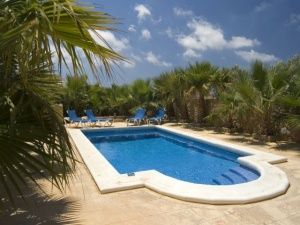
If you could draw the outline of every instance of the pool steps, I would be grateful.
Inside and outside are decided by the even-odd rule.
[[[243,167],[236,167],[231,169],[230,169],[224,173],[223,173],[219,176],[217,178],[213,179],[213,183],[217,185],[229,185],[242,183],[251,181],[256,179],[260,176],[256,173],[255,172]]]

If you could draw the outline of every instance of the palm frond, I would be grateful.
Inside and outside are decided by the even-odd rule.
[[[70,69],[71,67],[67,62],[66,57],[70,57],[74,74],[84,74],[83,59],[87,60],[89,65],[95,76],[99,76],[102,67],[107,75],[111,76],[111,69],[112,63],[125,59],[119,54],[112,50],[97,31],[105,31],[114,30],[112,25],[117,23],[116,19],[105,13],[95,11],[89,7],[79,5],[72,0],[65,0],[59,1],[55,0],[43,1],[35,1],[9,0],[0,2],[0,21],[5,21],[0,24],[0,51],[5,51],[9,55],[9,49],[14,49],[22,45],[22,49],[30,53],[34,61],[39,61],[39,53],[42,52],[46,53],[48,63],[52,62],[51,52],[56,52],[55,57],[57,57],[58,69],[64,65]]]

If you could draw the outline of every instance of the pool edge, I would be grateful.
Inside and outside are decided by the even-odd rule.
[[[151,126],[171,132],[181,136],[185,136],[211,144],[220,146],[224,146],[234,152],[249,154],[248,156],[239,157],[240,163],[258,171],[261,175],[259,179],[246,183],[231,185],[208,185],[196,184],[183,181],[164,175],[154,170],[145,171],[141,172],[137,172],[135,176],[129,177],[123,174],[119,174],[113,167],[80,130],[76,129],[68,129],[69,134],[83,160],[90,172],[101,193],[107,193],[145,187],[165,195],[175,198],[187,201],[214,204],[244,204],[269,199],[285,193],[289,187],[289,182],[285,173],[275,166],[271,165],[275,163],[286,162],[288,158],[260,151],[251,148],[238,145],[212,138],[202,138],[194,134],[167,127],[159,126]],[[106,128],[109,129],[121,129],[119,128]]]

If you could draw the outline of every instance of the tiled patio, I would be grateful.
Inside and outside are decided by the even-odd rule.
[[[88,171],[83,164],[79,165],[76,173],[76,177],[73,181],[67,193],[61,194],[56,190],[51,190],[48,184],[47,193],[52,194],[52,198],[55,204],[50,201],[39,201],[36,207],[31,204],[27,206],[23,205],[19,211],[9,216],[5,215],[0,217],[0,225],[18,224],[22,225],[29,224],[67,224],[68,217],[84,225],[121,224],[139,225],[146,224],[159,224],[166,225],[183,224],[212,225],[257,224],[283,225],[292,224],[300,224],[300,151],[299,146],[285,147],[285,150],[274,150],[275,145],[260,145],[251,143],[252,147],[265,151],[270,151],[276,154],[287,156],[289,162],[276,165],[286,172],[289,178],[291,186],[286,194],[271,200],[245,205],[225,205],[219,206],[185,202],[166,197],[144,188],[108,194],[101,194],[98,190]],[[196,131],[190,130],[203,136],[212,136],[236,143],[249,144],[238,136],[232,136],[221,134],[215,134],[210,131]],[[115,126],[125,126],[120,123]],[[178,129],[184,129],[184,128],[173,126]]]

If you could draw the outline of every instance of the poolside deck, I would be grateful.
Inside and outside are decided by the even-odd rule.
[[[286,194],[273,199],[261,202],[243,205],[234,205],[220,206],[185,202],[167,197],[144,188],[108,194],[101,194],[98,190],[88,171],[82,163],[77,168],[76,176],[71,185],[69,190],[62,194],[48,185],[46,185],[47,193],[52,195],[51,199],[46,201],[43,197],[37,198],[39,201],[36,208],[32,203],[26,206],[20,202],[20,211],[11,215],[4,215],[0,216],[0,224],[10,225],[11,224],[50,224],[72,224],[76,222],[87,225],[107,225],[111,224],[118,225],[128,224],[132,225],[153,224],[174,225],[174,224],[221,225],[248,224],[254,225],[262,224],[275,225],[300,224],[300,152],[299,145],[283,145],[276,150],[276,145],[272,144],[266,145],[250,142],[240,136],[235,136],[223,134],[217,134],[211,131],[197,131],[197,129],[189,129],[189,131],[200,135],[203,137],[216,137],[236,144],[249,145],[257,149],[270,152],[288,157],[289,162],[275,165],[285,171],[289,178],[291,186]],[[170,123],[165,126],[171,126],[177,129],[187,129]],[[118,123],[114,126],[127,126],[123,123]],[[29,192],[28,199],[34,198]],[[46,183],[41,180],[41,184]]]

